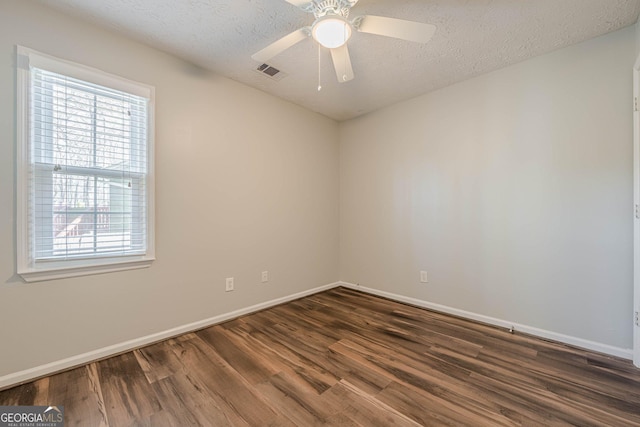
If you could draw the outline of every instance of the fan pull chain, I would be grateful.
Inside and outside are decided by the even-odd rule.
[[[343,77],[342,75],[343,82],[346,82],[347,78],[346,71],[347,70],[346,67],[347,63],[346,56],[342,59],[344,59],[343,64]],[[346,40],[347,28],[347,24],[344,24],[343,27],[343,39]],[[346,50],[346,46],[345,44],[345,48]]]
[[[321,80],[321,47],[318,43],[318,85],[317,89],[319,93],[322,89]]]

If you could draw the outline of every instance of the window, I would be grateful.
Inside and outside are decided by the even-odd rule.
[[[18,46],[18,93],[17,100],[18,122],[18,148],[17,153],[18,183],[18,272],[26,281],[33,281],[145,267],[154,259],[153,218],[153,88],[72,63],[56,59]]]

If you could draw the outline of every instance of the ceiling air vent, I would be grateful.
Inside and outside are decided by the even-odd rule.
[[[278,81],[287,76],[287,74],[276,68],[268,64],[265,63],[257,67],[256,71],[263,75],[264,75],[274,80]]]

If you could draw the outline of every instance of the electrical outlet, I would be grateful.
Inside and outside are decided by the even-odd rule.
[[[226,282],[225,291],[228,292],[233,291],[234,289],[234,278],[232,277],[230,278],[226,278]]]
[[[269,278],[268,277],[268,271],[263,271],[261,275],[261,282],[264,283],[268,282]]]
[[[423,283],[428,283],[428,276],[427,271],[420,271],[420,282]]]

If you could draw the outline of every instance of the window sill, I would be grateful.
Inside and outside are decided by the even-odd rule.
[[[61,266],[57,262],[57,266],[49,265],[43,265],[18,271],[18,274],[28,283],[35,282],[59,279],[107,273],[121,271],[146,268],[150,267],[155,258],[143,257],[123,261],[103,260],[105,262],[80,265]]]

